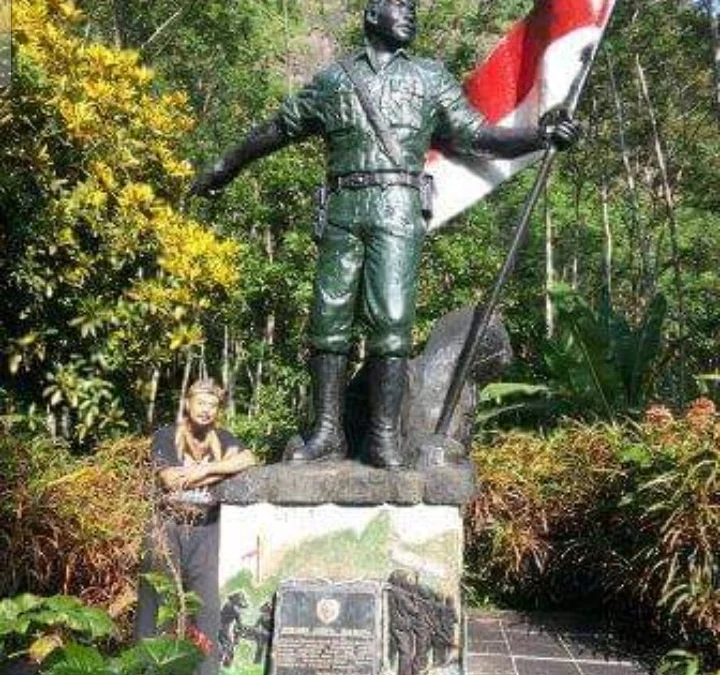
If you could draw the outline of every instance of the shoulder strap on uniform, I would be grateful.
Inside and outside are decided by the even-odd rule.
[[[384,119],[373,103],[366,89],[354,71],[351,58],[347,58],[340,61],[340,66],[351,82],[360,103],[380,143],[382,149],[397,167],[403,166],[403,153],[398,143],[391,133]]]

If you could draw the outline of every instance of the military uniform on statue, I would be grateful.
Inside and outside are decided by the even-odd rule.
[[[487,125],[477,111],[469,105],[459,85],[439,61],[412,56],[407,50],[416,33],[416,9],[414,0],[370,0],[364,14],[366,41],[364,48],[329,66],[293,97],[287,99],[273,118],[253,129],[240,144],[193,183],[192,193],[207,196],[232,180],[245,165],[286,145],[319,134],[326,142],[327,180],[320,192],[318,224],[316,230],[319,252],[310,329],[311,359],[315,420],[310,438],[289,452],[289,461],[301,462],[344,457],[347,451],[342,416],[347,360],[358,295],[362,300],[362,318],[367,326],[369,424],[365,452],[375,466],[394,470],[408,464],[400,444],[400,418],[415,311],[420,257],[432,206],[432,180],[422,172],[426,154],[432,145],[460,154],[511,158],[554,145],[564,146],[574,142],[578,131],[572,122],[511,130]]]

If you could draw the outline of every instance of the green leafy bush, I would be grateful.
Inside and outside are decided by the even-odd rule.
[[[45,598],[29,594],[24,594],[15,598],[0,600],[0,663],[27,653],[33,661],[41,661],[54,649],[59,647],[71,636],[78,638],[87,637],[95,640],[109,636],[114,630],[113,622],[107,614],[100,609],[87,607],[76,598],[69,596],[56,596]]]
[[[115,624],[107,613],[97,608],[87,607],[77,598],[70,596],[41,597],[25,594],[0,601],[0,666],[22,656],[40,666],[40,672],[49,675],[190,675],[203,657],[203,651],[191,641],[167,636],[143,640],[113,656],[105,655],[95,644],[116,632]]]
[[[21,410],[33,404],[47,406],[62,434],[85,446],[143,422],[143,410],[154,402],[159,371],[172,369],[184,349],[204,342],[206,325],[217,319],[217,305],[237,288],[242,247],[182,213],[181,198],[193,169],[181,156],[180,141],[194,126],[184,93],[160,93],[151,72],[137,54],[88,40],[83,15],[74,3],[51,0],[18,0],[13,6],[14,95],[0,98],[0,212],[3,222],[0,291],[0,314],[14,319],[0,323],[0,382]]]
[[[507,434],[491,445],[475,449],[480,489],[468,513],[469,540],[468,555],[472,578],[485,594],[527,605],[568,605],[593,601],[618,614],[627,614],[702,652],[710,661],[720,659],[720,480],[720,428],[712,401],[700,398],[680,420],[660,405],[649,408],[644,423],[634,425],[566,423],[544,437],[518,432]]]
[[[651,300],[636,327],[631,327],[627,319],[612,308],[606,299],[597,311],[593,310],[578,293],[569,287],[559,285],[551,292],[557,312],[557,336],[546,344],[544,358],[549,371],[552,388],[565,404],[566,410],[579,413],[585,416],[594,415],[610,420],[618,414],[637,412],[646,404],[652,392],[656,362],[661,352],[663,326],[667,311],[667,303],[663,295],[657,295]]]

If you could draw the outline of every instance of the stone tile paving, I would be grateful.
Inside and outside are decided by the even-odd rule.
[[[634,654],[599,622],[576,615],[560,614],[470,611],[467,621],[467,675],[638,675],[651,673],[647,664],[641,665],[639,654]]]

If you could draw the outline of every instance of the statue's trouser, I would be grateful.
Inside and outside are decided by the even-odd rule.
[[[410,186],[377,187],[332,192],[328,204],[328,222],[320,240],[310,331],[310,341],[315,351],[347,354],[350,348],[352,328],[360,298],[364,322],[367,327],[367,352],[373,356],[407,356],[411,348],[411,333],[414,322],[419,267],[426,226],[422,216],[419,192]]]
[[[415,188],[404,186],[374,186],[369,188],[341,190],[332,193],[328,205],[328,221],[320,240],[310,335],[315,353],[326,358],[347,354],[359,295],[362,301],[364,319],[368,329],[367,349],[371,359],[370,393],[371,421],[368,452],[378,466],[396,467],[403,463],[399,447],[399,420],[407,368],[407,356],[411,347],[411,333],[414,321],[419,266],[426,227],[421,211],[420,196]],[[341,410],[344,390],[344,365],[339,389],[318,381],[320,390],[337,392],[336,406]],[[314,433],[308,442],[314,459],[322,455]],[[341,416],[332,416],[335,424],[341,424]],[[323,435],[330,436],[325,423]]]
[[[140,572],[161,572],[173,579],[178,574],[182,581],[183,591],[196,593],[202,601],[202,606],[190,621],[204,635],[210,640],[212,648],[196,671],[196,675],[217,675],[219,667],[219,652],[217,643],[220,626],[220,608],[218,579],[219,525],[216,509],[214,514],[203,523],[195,524],[180,523],[168,518],[156,519],[158,524],[150,528],[144,543],[144,553]],[[135,639],[155,636],[159,632],[157,622],[160,599],[153,587],[141,576],[138,597],[138,605],[135,624]]]

